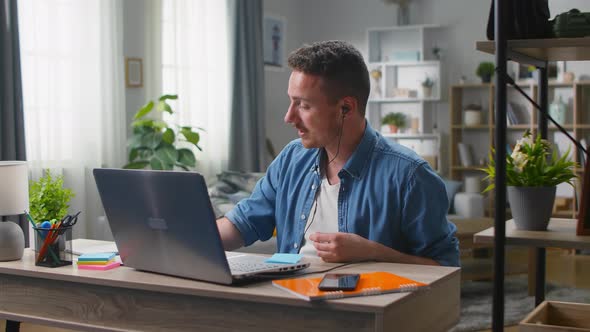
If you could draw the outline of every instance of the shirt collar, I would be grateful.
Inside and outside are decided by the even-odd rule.
[[[364,169],[368,164],[370,160],[370,156],[374,149],[377,139],[377,133],[369,124],[365,119],[366,127],[362,138],[356,149],[349,159],[348,159],[343,168],[339,173],[340,177],[344,171],[350,174],[353,178],[358,179],[360,178]],[[316,172],[321,177],[320,169],[322,153],[322,149],[318,149],[315,157],[315,161],[310,170],[312,172]]]
[[[377,133],[369,124],[365,119],[366,124],[364,133],[362,138],[356,149],[346,163],[341,171],[345,171],[349,173],[353,178],[358,179],[362,176],[363,171],[369,163],[371,158],[370,157],[374,149],[377,139]]]

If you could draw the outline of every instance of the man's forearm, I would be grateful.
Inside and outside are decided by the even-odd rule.
[[[383,245],[377,242],[371,241],[371,248],[369,251],[372,260],[384,262],[400,263],[409,264],[434,265],[440,265],[439,263],[432,259],[424,257],[416,256],[405,254],[396,250]]]
[[[224,217],[217,220],[217,224],[224,248],[227,251],[231,251],[240,248],[244,246],[244,241],[240,232],[233,224],[229,219]]]

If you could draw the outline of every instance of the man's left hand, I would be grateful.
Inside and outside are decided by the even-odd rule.
[[[372,260],[372,241],[366,239],[356,234],[348,233],[323,233],[317,232],[310,235],[310,239],[317,251],[318,256],[327,262],[352,262],[357,261]]]

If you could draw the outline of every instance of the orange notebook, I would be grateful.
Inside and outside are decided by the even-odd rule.
[[[375,272],[371,273],[361,273],[359,282],[355,290],[351,291],[319,291],[318,286],[322,278],[321,277],[315,278],[283,279],[272,281],[273,285],[308,301],[358,296],[375,295],[388,293],[407,292],[429,287],[427,284],[419,282],[387,272]]]

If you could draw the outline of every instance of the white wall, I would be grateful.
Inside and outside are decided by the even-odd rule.
[[[385,5],[382,0],[265,0],[264,5],[265,12],[278,13],[288,18],[287,54],[302,44],[316,41],[336,39],[348,41],[357,47],[366,58],[367,50],[366,29],[373,27],[396,25],[397,6],[393,5]],[[495,61],[493,56],[475,50],[475,41],[484,40],[491,0],[413,0],[410,9],[410,24],[438,24],[447,27],[447,40],[441,40],[439,44],[443,51],[443,61],[447,79],[447,86],[457,83],[461,76],[466,76],[470,81],[479,82],[474,72],[480,61]],[[278,150],[296,136],[295,131],[283,124],[283,116],[289,103],[286,93],[289,71],[279,73],[266,72],[267,134]],[[439,129],[443,135],[443,157],[446,153],[446,145],[449,129],[449,120],[448,103],[442,102],[434,105],[436,111],[434,117]],[[590,0],[551,0],[550,5],[552,17],[571,8],[577,8],[584,12],[590,12]],[[590,75],[590,62],[568,63],[566,69]],[[449,161],[443,160],[443,166]],[[293,36],[293,30],[298,31]]]
[[[125,57],[134,57],[143,59],[144,87],[125,88],[126,108],[126,125],[128,137],[131,133],[130,124],[131,124],[133,115],[139,108],[147,102],[146,90],[145,88],[148,77],[146,77],[145,41],[146,37],[146,22],[151,19],[146,16],[146,6],[148,6],[148,2],[141,0],[125,0],[123,4],[123,51]],[[154,98],[154,96],[149,96],[149,98]]]
[[[289,77],[291,71],[287,68],[280,70],[269,68],[265,68],[265,86],[266,112],[265,116],[266,126],[266,135],[272,142],[277,153],[289,142],[293,139],[297,138],[296,131],[290,126],[284,123],[283,119],[289,105],[289,100],[287,94],[287,84]],[[266,15],[278,16],[286,19],[286,36],[285,53],[287,54],[298,47],[302,44],[301,37],[305,19],[306,12],[300,1],[286,0],[265,0],[263,10]]]

